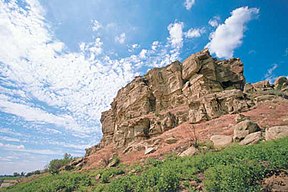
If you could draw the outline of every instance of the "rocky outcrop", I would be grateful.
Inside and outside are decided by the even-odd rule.
[[[282,76],[280,77],[279,77],[275,80],[274,84],[274,88],[277,90],[286,91],[288,91],[288,79],[286,77]]]
[[[143,76],[138,76],[132,81],[124,87],[119,90],[111,105],[111,109],[102,113],[101,119],[103,136],[100,144],[86,150],[88,155],[112,143],[119,148],[123,148],[125,153],[148,147],[145,145],[140,145],[134,144],[159,135],[166,131],[172,129],[182,123],[188,122],[192,124],[217,118],[226,114],[232,114],[247,111],[258,102],[259,98],[263,91],[272,90],[275,88],[283,90],[287,85],[287,81],[284,77],[277,80],[274,86],[267,81],[251,84],[245,84],[245,79],[243,73],[243,65],[240,59],[218,60],[212,57],[206,48],[202,51],[194,54],[189,57],[182,63],[176,61],[165,67],[151,69],[148,73]],[[259,130],[259,126],[251,131],[250,128],[252,125],[248,123],[246,128],[236,129],[234,139],[239,141],[243,139],[249,134]],[[166,138],[165,143],[172,144],[178,141],[174,138]],[[240,117],[236,121],[243,124],[247,123],[246,118]],[[232,142],[230,137],[225,137],[227,142]]]
[[[243,75],[243,63],[238,59],[234,59],[219,61],[211,57],[210,52],[206,49],[198,53],[192,55],[182,63],[176,61],[165,67],[152,69],[146,75],[137,77],[130,83],[118,91],[117,95],[111,104],[111,109],[102,113],[101,119],[103,136],[100,146],[105,146],[111,143],[115,144],[119,147],[127,146],[130,142],[143,140],[160,134],[175,127],[181,123],[188,121],[194,123],[205,120],[216,118],[224,114],[239,112],[247,109],[254,104],[247,100],[242,91],[245,84],[245,79]]]

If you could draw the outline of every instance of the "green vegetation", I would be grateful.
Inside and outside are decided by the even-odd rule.
[[[54,175],[48,174],[50,175],[44,175],[39,177],[31,182],[27,183],[23,183],[17,184],[18,185],[12,187],[8,187],[5,191],[18,192],[41,192],[50,192],[61,191],[66,192],[78,190],[76,191],[86,191],[86,189],[90,184],[91,186],[91,178],[90,178],[86,175],[78,173],[73,173],[65,172],[65,173]]]
[[[48,171],[53,174],[58,174],[61,167],[65,166],[66,165],[72,161],[73,159],[73,157],[69,154],[65,153],[63,159],[57,159],[51,160],[48,166]]]
[[[15,186],[7,188],[5,191],[75,191],[103,191],[132,192],[136,191],[167,192],[171,192],[186,188],[190,191],[197,191],[197,186],[203,186],[206,191],[261,191],[260,181],[266,176],[277,170],[288,170],[288,138],[284,138],[276,141],[263,142],[259,144],[248,146],[244,146],[234,145],[221,151],[208,152],[190,157],[178,157],[175,155],[166,156],[165,160],[147,159],[143,165],[126,166],[121,164],[116,167],[93,170],[83,172],[63,171],[56,175],[46,175],[41,176],[29,183],[22,183]]]

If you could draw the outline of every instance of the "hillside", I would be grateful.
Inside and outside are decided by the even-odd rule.
[[[214,138],[226,139],[227,143],[239,142],[252,133],[257,136],[255,143],[265,138],[265,129],[275,126],[287,126],[285,127],[275,128],[283,134],[287,134],[288,117],[287,112],[288,105],[287,94],[288,80],[284,77],[279,77],[273,85],[266,81],[250,84],[245,82],[244,71],[244,66],[240,59],[220,60],[211,57],[210,52],[206,49],[200,52],[193,54],[181,63],[177,61],[170,64],[165,67],[153,69],[143,76],[137,77],[126,86],[119,90],[111,105],[111,109],[102,113],[101,117],[103,137],[99,144],[86,150],[86,156],[77,166],[88,169],[101,165],[105,158],[110,158],[114,155],[118,156],[122,162],[131,163],[142,160],[148,157],[160,157],[172,151],[176,153],[181,154],[195,143],[199,141],[207,141]]]
[[[149,159],[139,164],[129,165],[129,166],[121,164],[116,167],[106,168],[98,168],[87,171],[64,171],[57,175],[45,174],[36,178],[31,182],[25,182],[12,187],[0,190],[9,192],[54,191],[93,191],[97,192],[102,191],[113,192],[138,191],[136,192],[149,191],[210,191],[287,191],[288,187],[287,183],[288,179],[288,172],[287,174],[288,162],[287,154],[288,150],[288,138],[284,138],[276,141],[261,142],[260,144],[244,146],[235,145],[221,151],[212,151],[208,152],[202,151],[197,155],[193,156],[180,157],[175,155],[166,156],[163,160]]]
[[[275,80],[274,85],[265,80],[254,84],[246,83],[244,75],[244,66],[240,59],[218,60],[212,57],[207,49],[194,54],[182,62],[176,61],[162,68],[153,68],[143,76],[139,76],[118,91],[108,111],[103,112],[101,118],[103,137],[100,143],[87,149],[85,157],[76,159],[67,165],[61,168],[61,173],[57,175],[43,174],[32,179],[25,180],[13,187],[9,187],[5,191],[262,191],[288,191],[288,181],[287,169],[288,155],[288,81],[286,77],[280,77]]]

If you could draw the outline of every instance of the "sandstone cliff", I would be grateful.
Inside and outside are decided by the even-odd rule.
[[[101,148],[113,142],[117,147],[122,147],[131,142],[143,140],[160,134],[184,122],[196,123],[202,121],[216,118],[224,114],[239,112],[245,110],[254,105],[253,101],[247,98],[243,91],[245,84],[245,79],[243,75],[243,65],[240,59],[232,59],[219,61],[211,57],[210,52],[206,49],[203,51],[193,54],[182,63],[176,61],[163,68],[155,68],[149,71],[146,75],[137,77],[127,85],[118,91],[117,95],[111,104],[111,109],[102,113],[101,121],[102,125],[103,137],[100,144]]]
[[[173,152],[181,156],[196,153],[195,142],[212,142],[215,148],[225,146],[235,142],[244,145],[252,144],[261,141],[288,135],[288,81],[286,77],[279,77],[272,85],[267,81],[263,81],[252,84],[246,83],[243,74],[243,65],[240,59],[234,59],[219,61],[211,57],[207,49],[192,55],[182,63],[176,61],[163,68],[155,68],[149,71],[146,75],[137,77],[119,91],[111,104],[111,109],[102,113],[101,121],[102,125],[103,137],[100,143],[86,150],[86,156],[77,162],[75,167],[81,167],[85,169],[102,166],[116,155],[125,163],[132,163],[150,157],[159,158],[163,155]]]

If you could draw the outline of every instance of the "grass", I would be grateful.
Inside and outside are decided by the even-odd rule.
[[[163,161],[153,159],[149,159],[142,165],[126,166],[121,164],[117,167],[93,170],[79,173],[77,172],[64,172],[57,175],[51,175],[40,177],[29,183],[22,183],[3,191],[48,191],[99,191],[135,192],[139,191],[164,192],[171,192],[186,188],[190,191],[196,191],[197,185],[204,185],[205,191],[261,191],[260,181],[271,172],[282,169],[287,170],[288,166],[288,138],[284,138],[276,141],[263,142],[259,144],[248,146],[244,146],[234,145],[221,151],[211,152],[190,157],[178,157],[174,155],[167,156]],[[95,176],[100,174],[100,179],[96,180]]]
[[[20,176],[15,176],[17,177],[13,176],[6,176],[4,177],[0,177],[0,180],[15,180],[21,178]]]

